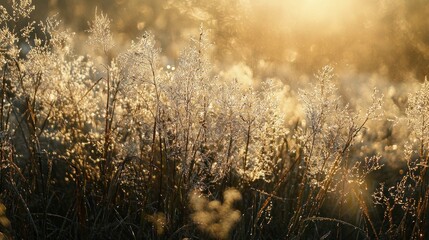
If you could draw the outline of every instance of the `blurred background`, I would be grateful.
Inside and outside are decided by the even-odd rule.
[[[299,1],[283,0],[158,0],[32,0],[36,7],[34,15],[38,20],[57,13],[67,27],[78,33],[84,33],[97,8],[107,14],[112,21],[112,29],[115,33],[117,45],[124,46],[145,31],[152,31],[156,36],[166,56],[172,61],[176,61],[181,49],[191,36],[197,35],[200,26],[210,30],[214,46],[213,59],[221,69],[238,63],[249,67],[256,78],[279,77],[287,81],[310,76],[324,65],[329,64],[334,65],[339,73],[357,73],[367,75],[375,74],[390,81],[407,81],[411,79],[423,80],[428,71],[429,55],[429,3],[425,0],[306,0]],[[0,0],[3,4],[8,0]]]
[[[408,139],[406,130],[395,120],[404,116],[408,95],[417,89],[429,71],[429,3],[425,0],[215,0],[67,0],[32,0],[36,7],[32,18],[39,21],[55,15],[63,21],[64,25],[76,34],[75,49],[78,54],[87,54],[90,50],[87,41],[89,22],[93,20],[96,11],[101,11],[110,18],[117,52],[127,48],[132,40],[142,35],[146,31],[151,31],[162,49],[163,65],[177,66],[180,53],[189,42],[191,37],[198,37],[201,25],[209,32],[212,47],[210,55],[214,73],[227,80],[235,78],[242,82],[257,84],[268,78],[284,84],[284,100],[283,107],[289,125],[295,124],[297,120],[303,117],[297,98],[297,89],[307,87],[314,79],[313,75],[323,66],[329,64],[334,66],[337,77],[337,86],[344,101],[357,110],[366,108],[371,101],[372,90],[376,86],[384,96],[385,120],[369,124],[367,134],[374,143],[366,152],[382,152],[393,165],[397,164],[398,154],[401,150],[402,142]],[[8,0],[0,0],[0,4],[7,5]]]

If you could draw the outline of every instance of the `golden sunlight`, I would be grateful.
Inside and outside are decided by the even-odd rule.
[[[343,24],[353,13],[357,9],[353,9],[355,0],[346,0],[342,1],[336,0],[305,0],[301,1],[280,1],[288,7],[288,12],[292,14],[291,16],[287,16],[287,18],[293,17],[297,23],[301,27],[319,27],[323,26],[327,27],[331,26],[337,26]]]
[[[222,239],[429,239],[429,80],[429,5],[426,0],[95,0],[0,0],[0,239]]]

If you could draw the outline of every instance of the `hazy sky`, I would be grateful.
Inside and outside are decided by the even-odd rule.
[[[211,30],[212,40],[216,49],[213,57],[221,64],[230,65],[236,63],[244,63],[252,68],[257,75],[282,74],[282,69],[293,69],[295,73],[310,74],[326,64],[331,64],[341,69],[364,73],[376,73],[393,80],[402,81],[412,78],[423,79],[428,72],[429,62],[429,3],[424,0],[286,0],[153,0],[96,0],[92,1],[82,0],[35,0],[36,16],[41,19],[56,12],[70,28],[77,32],[85,30],[95,11],[96,7],[109,15],[113,22],[113,29],[119,43],[123,44],[147,30],[154,32],[166,55],[172,59],[176,59],[185,42],[192,36],[196,34],[200,25]],[[0,0],[3,5],[8,0]]]

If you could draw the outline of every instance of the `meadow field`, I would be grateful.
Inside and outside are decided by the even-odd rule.
[[[53,0],[0,0],[0,239],[386,239],[429,239],[429,82],[426,75],[429,71],[429,5],[425,1],[313,0],[217,0],[158,0],[57,1]]]

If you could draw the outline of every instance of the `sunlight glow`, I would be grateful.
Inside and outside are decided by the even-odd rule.
[[[309,24],[322,25],[320,24],[337,25],[341,25],[348,16],[353,13],[353,6],[355,1],[351,0],[346,0],[342,1],[336,0],[304,0],[302,1],[298,1],[292,6],[294,10],[293,17],[298,21],[297,23],[308,25]]]
[[[301,6],[300,9],[300,13],[309,19],[320,20],[324,20],[330,16],[337,10],[334,1],[320,0],[305,0],[301,2],[300,1]]]

